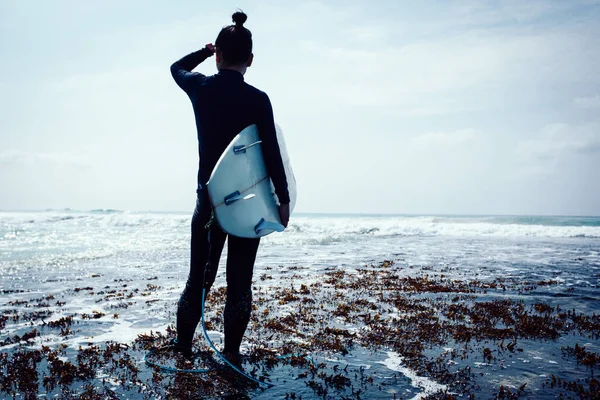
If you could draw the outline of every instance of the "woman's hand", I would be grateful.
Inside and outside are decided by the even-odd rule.
[[[287,204],[280,204],[279,207],[279,214],[281,222],[281,224],[285,227],[287,227],[289,222],[290,214],[290,207],[289,203],[285,203]]]
[[[209,49],[213,54],[216,52],[216,46],[215,46],[211,43],[207,43],[205,47]]]

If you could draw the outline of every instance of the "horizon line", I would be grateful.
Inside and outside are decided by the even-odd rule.
[[[406,213],[374,212],[345,212],[297,211],[292,214],[314,215],[355,216],[405,216],[460,217],[549,217],[592,218],[600,218],[600,215],[568,214],[532,214],[514,213],[516,214],[506,213],[495,214],[489,213]],[[16,213],[19,212],[71,212],[90,213],[94,212],[115,213],[157,213],[166,214],[170,213],[175,214],[193,214],[193,211],[159,210],[127,210],[107,208],[96,208],[86,210],[67,208],[25,209],[0,209],[0,212]]]

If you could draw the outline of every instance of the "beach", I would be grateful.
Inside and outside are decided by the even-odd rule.
[[[0,212],[0,289],[2,293],[0,325],[0,398],[279,398],[283,399],[340,398],[372,399],[477,398],[599,398],[600,332],[600,218],[524,216],[436,216],[296,214],[284,233],[269,235],[262,240],[254,270],[252,318],[242,346],[245,371],[274,386],[255,385],[221,367],[198,327],[194,346],[201,356],[191,363],[159,349],[173,339],[176,303],[187,278],[189,255],[190,213],[50,210],[30,212]],[[225,251],[216,283],[206,302],[206,329],[218,348],[222,347]],[[203,373],[171,373],[155,369],[144,359],[176,369],[209,369]]]

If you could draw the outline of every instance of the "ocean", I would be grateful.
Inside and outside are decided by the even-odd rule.
[[[560,216],[352,215],[295,213],[286,232],[263,237],[255,266],[254,287],[256,306],[243,350],[250,354],[265,346],[280,350],[293,346],[309,354],[316,366],[266,365],[262,361],[248,362],[248,369],[258,368],[276,387],[270,388],[231,389],[222,384],[221,398],[229,392],[249,398],[425,398],[519,396],[526,398],[599,398],[600,388],[596,377],[600,363],[600,217]],[[4,376],[9,376],[18,352],[49,351],[65,344],[59,357],[62,366],[81,362],[77,351],[118,342],[130,347],[143,335],[167,335],[188,270],[190,213],[130,212],[116,210],[66,211],[0,212],[0,291],[3,316],[0,325],[0,351]],[[152,387],[153,370],[142,360],[148,346],[131,350],[131,363],[138,372],[137,377],[115,378],[105,366],[87,377],[46,385],[43,376],[51,376],[55,358],[34,363],[35,390],[17,380],[3,381],[0,397],[31,393],[51,397],[58,393],[76,396],[88,390],[118,398],[177,397],[178,374],[166,374]],[[207,319],[212,322],[211,337],[220,344],[222,307],[217,298],[207,308]],[[215,287],[225,287],[224,265],[221,266]],[[277,331],[268,322],[284,321]],[[482,320],[473,312],[486,308]],[[61,326],[58,322],[69,316],[73,319]],[[202,342],[201,328],[197,329],[198,343]],[[376,340],[375,332],[381,331],[382,341]],[[467,339],[459,335],[469,330]]]

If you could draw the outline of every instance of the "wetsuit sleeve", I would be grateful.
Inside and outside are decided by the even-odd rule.
[[[194,82],[197,82],[198,77],[203,78],[203,74],[191,72],[195,67],[213,54],[209,48],[205,47],[205,48],[185,56],[171,65],[171,73],[175,81],[181,89],[187,92],[193,87]]]
[[[287,181],[278,143],[277,139],[272,106],[270,100],[265,93],[259,113],[260,117],[257,126],[262,142],[262,147],[265,164],[268,173],[274,185],[276,194],[281,204],[286,204],[290,202]]]

